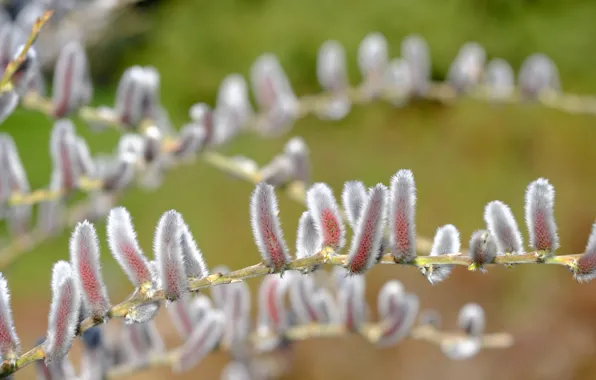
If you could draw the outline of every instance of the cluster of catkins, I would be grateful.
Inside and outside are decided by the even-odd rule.
[[[430,52],[427,42],[420,35],[410,35],[404,38],[401,44],[401,57],[390,59],[388,43],[384,35],[378,33],[371,33],[364,38],[358,47],[358,65],[363,78],[362,89],[366,98],[376,98],[384,95],[395,105],[404,105],[410,97],[426,97],[431,87],[431,63]],[[459,94],[469,93],[479,89],[486,91],[483,95],[494,101],[505,100],[514,95],[516,88],[514,70],[504,59],[496,58],[486,63],[486,50],[479,43],[471,42],[463,45],[450,67],[445,82]],[[317,78],[322,87],[333,95],[334,101],[322,110],[321,116],[334,119],[342,119],[350,111],[350,100],[346,92],[349,88],[347,73],[345,50],[338,41],[333,40],[324,42],[319,50],[317,64]],[[529,100],[536,99],[546,91],[558,92],[560,88],[558,70],[550,58],[538,52],[528,57],[521,66],[518,78],[518,87],[522,96]]]
[[[190,107],[190,122],[175,132],[159,99],[159,73],[152,67],[131,66],[122,76],[113,107],[87,108],[93,93],[85,52],[79,42],[65,44],[56,63],[51,99],[45,102],[43,83],[33,48],[13,79],[14,91],[0,94],[0,120],[4,120],[21,100],[25,108],[39,106],[56,119],[50,143],[54,170],[48,190],[54,195],[44,200],[40,214],[41,228],[47,231],[54,229],[71,190],[91,188],[102,206],[101,197],[129,186],[139,166],[145,171],[147,184],[158,185],[162,171],[178,160],[191,157],[205,149],[219,147],[244,130],[254,130],[264,136],[277,136],[288,131],[295,120],[308,111],[325,118],[339,119],[346,115],[353,101],[347,77],[345,52],[339,43],[330,40],[320,48],[316,76],[329,97],[309,108],[307,99],[296,97],[278,60],[272,53],[259,56],[251,70],[250,80],[258,111],[253,110],[244,77],[234,73],[223,80],[214,109],[201,102]],[[307,211],[300,217],[296,254],[298,260],[322,254],[339,255],[346,243],[345,219],[354,232],[348,251],[336,300],[313,285],[311,275],[267,275],[260,291],[259,324],[278,334],[292,326],[280,303],[287,281],[294,318],[301,322],[339,323],[356,330],[368,318],[362,297],[363,274],[389,254],[393,262],[416,265],[432,284],[447,279],[454,266],[447,264],[417,265],[415,217],[416,193],[412,172],[402,169],[392,178],[389,188],[381,183],[369,189],[359,181],[346,182],[342,196],[344,216],[330,187],[322,183],[312,184],[306,192]],[[214,308],[201,296],[188,300],[189,280],[208,276],[208,270],[182,216],[173,210],[164,214],[158,225],[154,245],[155,260],[150,262],[139,248],[128,212],[121,207],[109,211],[108,226],[110,250],[135,286],[147,297],[146,302],[126,311],[125,320],[133,326],[143,326],[155,316],[161,305],[152,295],[160,288],[165,298],[175,303],[170,307],[174,316],[187,316],[178,324],[186,341],[177,358],[177,366],[186,369],[221,342],[227,334],[247,334],[247,290],[243,282],[214,287],[227,295],[214,298]],[[68,365],[63,363],[82,316],[98,323],[111,317],[112,305],[101,276],[98,244],[94,226],[87,221],[77,224],[71,240],[71,260],[54,264],[48,332],[43,344],[48,371],[67,371]],[[253,192],[250,209],[252,229],[262,259],[272,272],[283,272],[292,260],[282,231],[274,188],[296,180],[310,185],[308,150],[302,139],[292,139],[274,160],[259,172],[263,180]],[[357,60],[364,78],[359,90],[368,100],[388,94],[399,104],[412,96],[424,96],[430,87],[430,57],[426,42],[420,36],[409,36],[402,42],[402,58],[389,61],[387,40],[376,32],[363,39]],[[479,269],[504,255],[522,255],[524,251],[522,236],[509,207],[497,200],[485,208],[486,229],[473,233],[469,245],[470,264]],[[463,93],[485,83],[493,98],[508,98],[514,89],[512,69],[503,61],[495,60],[485,66],[486,53],[478,44],[467,44],[462,48],[448,74],[448,84]],[[32,202],[19,201],[31,191],[14,143],[8,135],[0,135],[0,195],[4,213],[15,234],[23,234],[28,228]],[[554,189],[545,179],[532,182],[527,189],[525,210],[530,246],[540,261],[552,257],[559,244],[554,216]],[[399,318],[399,325],[386,332],[385,341],[398,341],[410,328],[419,305],[415,297],[404,293],[398,282],[391,282],[380,291],[379,314],[384,318]],[[97,129],[113,123],[125,131],[114,154],[94,159],[68,119],[75,111]],[[520,92],[530,99],[559,88],[556,68],[548,58],[535,54],[524,63],[519,76]],[[4,361],[13,364],[21,353],[12,320],[7,289],[2,279],[0,353]],[[584,254],[568,266],[579,281],[591,280],[596,272],[596,231],[594,227]],[[429,256],[460,254],[460,234],[452,224],[438,228]],[[2,28],[2,60],[6,64],[23,45],[14,26]],[[239,307],[245,312],[234,333],[228,333],[227,308]],[[257,172],[257,164],[239,156],[235,162],[250,172]],[[305,274],[320,269],[316,266],[302,269]],[[227,299],[237,292],[240,304]],[[160,346],[149,342],[136,350]]]
[[[30,49],[26,58],[13,79],[14,91],[0,94],[0,120],[4,120],[14,109],[20,99],[25,107],[41,109],[56,119],[50,145],[55,168],[48,187],[55,196],[43,202],[39,227],[45,232],[57,232],[63,225],[56,223],[56,215],[63,210],[65,197],[72,190],[82,187],[81,178],[94,180],[102,184],[93,188],[91,217],[105,214],[109,208],[104,196],[123,189],[131,184],[136,172],[142,171],[141,186],[156,187],[161,184],[164,171],[176,162],[190,158],[205,149],[216,148],[228,142],[241,131],[250,130],[265,136],[277,136],[288,131],[296,119],[311,111],[325,118],[343,118],[349,110],[351,102],[344,50],[337,41],[328,41],[321,46],[317,62],[317,74],[320,84],[328,95],[311,107],[307,97],[299,98],[294,94],[289,80],[275,55],[268,53],[261,55],[251,67],[250,80],[257,110],[253,109],[244,76],[230,73],[221,83],[215,107],[202,103],[194,104],[189,110],[190,121],[177,132],[172,126],[166,111],[159,101],[159,73],[151,66],[134,66],[124,71],[118,87],[113,107],[88,108],[93,91],[86,53],[79,42],[71,41],[62,48],[55,66],[51,98],[45,101],[45,88],[34,49]],[[430,85],[430,60],[427,43],[419,36],[407,36],[402,43],[402,58],[389,61],[387,41],[380,33],[372,33],[362,40],[358,54],[358,62],[364,80],[358,89],[369,100],[383,94],[391,94],[402,100],[412,96],[424,96]],[[478,44],[465,44],[449,71],[448,83],[458,89],[469,89],[485,80],[489,88],[509,97],[514,88],[512,71],[501,61],[495,60],[484,67],[486,53]],[[0,141],[0,158],[4,166],[1,175],[0,200],[3,206],[12,206],[7,214],[13,233],[22,235],[28,228],[31,212],[31,202],[19,202],[19,196],[30,194],[29,184],[14,144],[9,136],[2,135]],[[258,171],[264,181],[277,187],[295,180],[309,184],[308,148],[301,139],[295,138],[288,143],[283,152]],[[92,158],[83,140],[76,134],[68,117],[76,113],[98,131],[108,125],[118,125],[125,133],[113,154]],[[519,87],[525,95],[537,97],[542,91],[559,89],[557,71],[551,61],[542,55],[529,57],[519,73]],[[22,47],[23,31],[18,22],[0,27],[0,40],[4,45],[0,59],[6,64]],[[257,172],[259,166],[248,157],[234,157],[235,164],[246,172]]]
[[[393,176],[389,188],[380,183],[368,190],[361,181],[350,181],[345,183],[342,195],[345,218],[354,231],[345,266],[350,274],[362,274],[382,260],[385,253],[390,253],[395,263],[416,264],[417,254],[415,218],[416,192],[413,174],[408,170],[400,170]],[[305,243],[297,249],[297,259],[319,254],[326,247],[338,252],[345,246],[346,234],[342,216],[331,188],[323,183],[315,183],[306,191],[306,201],[308,208],[300,218],[298,233],[299,239]],[[487,204],[484,214],[487,230],[479,230],[473,233],[469,243],[469,254],[471,269],[483,269],[483,265],[494,263],[497,256],[525,254],[523,239],[516,221],[509,207],[501,201],[493,201]],[[254,191],[251,206],[252,224],[254,236],[263,258],[272,267],[281,272],[291,260],[278,217],[276,197],[272,186],[262,183]],[[560,246],[554,215],[554,187],[545,179],[541,178],[528,185],[525,198],[525,214],[530,246],[538,261],[552,256]],[[456,227],[450,224],[438,227],[429,256],[460,255],[461,246],[459,233]],[[578,281],[587,281],[593,278],[596,268],[594,263],[596,255],[596,224],[583,255],[569,265]],[[452,273],[453,265],[445,264],[417,265],[432,284],[445,280]]]
[[[236,282],[211,288],[213,302],[203,295],[190,296],[189,281],[207,277],[209,271],[190,231],[180,213],[172,210],[164,213],[157,226],[153,245],[155,260],[149,261],[138,244],[130,215],[123,207],[111,209],[106,222],[110,251],[137,290],[146,297],[124,312],[124,335],[111,349],[102,343],[101,333],[93,328],[82,332],[86,350],[83,361],[83,378],[97,378],[88,374],[101,374],[121,364],[142,363],[152,353],[163,351],[163,345],[150,322],[160,309],[160,301],[153,296],[159,289],[169,304],[168,311],[184,343],[177,352],[172,364],[178,370],[188,370],[217,346],[230,348],[248,343],[250,335],[282,337],[295,325],[315,324],[344,326],[347,331],[359,331],[370,317],[364,298],[365,277],[349,275],[360,273],[368,266],[367,251],[377,258],[382,234],[374,231],[382,220],[386,194],[381,184],[365,193],[352,181],[343,199],[350,203],[349,222],[358,226],[348,265],[344,268],[336,267],[326,286],[320,279],[316,284],[312,266],[303,268],[301,273],[271,274],[264,277],[259,290],[257,330],[253,334],[250,327],[250,292],[245,282]],[[101,272],[99,243],[94,225],[85,220],[76,226],[70,241],[70,260],[56,262],[52,275],[52,302],[50,308],[47,334],[42,343],[45,361],[38,363],[40,376],[74,376],[71,364],[65,359],[83,318],[90,320],[96,325],[112,317],[113,309]],[[301,219],[296,248],[297,258],[315,255],[323,245],[339,250],[345,239],[342,221],[330,189],[325,184],[315,184],[308,192],[308,210]],[[273,186],[261,182],[253,192],[250,213],[257,246],[270,270],[281,272],[289,261],[288,249],[282,238]],[[378,305],[381,333],[374,343],[385,346],[396,343],[405,337],[412,328],[419,306],[417,297],[405,292],[400,282],[395,280],[387,283],[380,291]],[[454,359],[472,356],[481,348],[481,337],[485,316],[477,306],[468,306],[462,309],[460,323],[469,339],[442,347],[444,352]],[[0,334],[0,355],[6,364],[16,363],[20,354],[20,346],[11,314],[9,294],[5,279],[0,277],[0,325],[5,333]],[[410,172],[400,170],[393,183],[399,199],[397,213],[413,211],[413,181]],[[256,348],[263,351],[277,348],[282,340],[276,339],[272,344],[262,339]],[[403,236],[397,244],[408,252],[412,236]],[[284,307],[286,290],[289,294],[290,310]],[[411,220],[404,220],[405,225],[411,226]],[[338,294],[334,297],[331,292],[333,288]],[[225,267],[217,273],[228,272]]]

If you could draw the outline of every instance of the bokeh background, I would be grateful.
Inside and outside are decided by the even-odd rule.
[[[360,41],[369,32],[380,31],[388,38],[391,56],[398,56],[401,39],[413,32],[426,37],[432,52],[433,78],[441,81],[462,43],[475,40],[487,48],[488,56],[505,58],[517,69],[525,57],[536,52],[546,53],[557,63],[564,90],[582,94],[596,93],[596,3],[586,0],[455,0],[447,1],[425,0],[215,0],[156,1],[129,7],[112,21],[109,29],[88,52],[96,86],[93,105],[112,104],[117,81],[125,68],[133,64],[154,65],[161,74],[161,98],[176,126],[188,120],[188,107],[199,100],[213,104],[220,81],[229,73],[248,74],[251,63],[263,52],[273,52],[278,56],[298,95],[319,92],[315,71],[317,49],[326,38],[342,41],[348,53],[352,83],[359,82],[355,54]],[[452,222],[460,229],[464,246],[473,231],[483,227],[483,206],[496,198],[509,204],[522,227],[524,191],[529,182],[539,177],[549,178],[556,188],[556,212],[562,243],[561,253],[582,253],[596,215],[596,116],[567,114],[531,104],[494,106],[469,99],[450,105],[415,101],[402,109],[383,104],[357,107],[341,122],[323,122],[311,116],[297,122],[291,132],[280,138],[267,140],[242,135],[223,151],[227,155],[241,154],[266,164],[292,136],[303,136],[311,150],[314,181],[326,181],[339,193],[345,180],[360,179],[368,185],[385,182],[400,168],[413,169],[418,187],[418,232],[431,237],[438,226]],[[578,285],[562,267],[531,265],[508,269],[491,267],[488,274],[470,273],[459,267],[446,282],[432,287],[414,268],[380,266],[367,274],[367,294],[374,308],[379,287],[388,279],[400,279],[408,290],[419,295],[422,307],[440,311],[445,329],[454,327],[458,309],[467,302],[477,302],[486,309],[488,332],[506,331],[513,334],[517,343],[509,350],[485,350],[469,361],[450,361],[433,345],[411,341],[380,351],[358,338],[298,342],[292,350],[292,369],[285,379],[554,379],[596,379],[596,283]],[[248,205],[252,185],[234,180],[199,161],[172,170],[159,190],[129,190],[119,203],[131,210],[142,247],[150,253],[155,225],[162,212],[172,208],[182,212],[211,267],[220,264],[238,268],[256,263],[259,257],[250,232]],[[16,327],[26,349],[45,333],[50,295],[50,269],[54,261],[68,258],[68,232],[36,248],[5,271],[12,293]],[[18,109],[0,128],[15,138],[33,189],[47,185],[50,176],[49,143],[51,121],[44,115]],[[168,369],[139,373],[130,379],[216,379],[227,357],[221,353],[205,360],[189,374],[172,375]],[[104,239],[101,244],[104,273],[113,301],[123,299],[132,288],[110,256]],[[114,130],[94,134],[81,122],[76,130],[88,140],[94,153],[111,152],[119,137]],[[304,207],[281,196],[280,207],[286,237],[293,246],[298,219]],[[169,346],[180,344],[164,310],[157,319]],[[34,378],[33,366],[18,373],[17,378]],[[100,236],[105,237],[105,222],[97,222]],[[254,290],[259,281],[248,282]]]

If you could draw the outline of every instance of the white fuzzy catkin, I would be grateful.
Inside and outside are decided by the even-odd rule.
[[[383,184],[378,184],[371,189],[366,200],[353,237],[351,246],[348,255],[347,269],[352,273],[360,274],[365,272],[373,266],[380,250],[385,229],[385,218],[387,194],[387,189]]]
[[[389,240],[389,248],[397,261],[410,262],[416,257],[416,230],[415,219],[416,197],[416,189],[413,174],[410,170],[399,170],[392,178],[389,191],[388,216]]]
[[[192,368],[210,352],[213,350],[220,340],[223,334],[225,319],[223,312],[216,310],[212,310],[200,321],[196,325],[191,334],[182,347],[180,351],[179,359],[174,368],[175,372],[180,372],[188,370]]]
[[[465,333],[471,336],[476,338],[481,337],[484,331],[485,325],[485,314],[483,308],[479,305],[475,303],[468,303],[462,307],[459,313],[458,318],[458,324],[461,329],[465,331]]]
[[[511,254],[520,254],[524,253],[522,236],[515,219],[509,207],[501,201],[493,201],[488,203],[485,209],[484,217],[488,230],[495,239],[497,245],[498,255]]]
[[[4,360],[9,360],[16,359],[16,356],[20,354],[20,341],[15,329],[11,306],[10,305],[10,294],[6,280],[0,272],[0,358]]]
[[[73,122],[68,119],[62,119],[56,121],[52,130],[50,140],[50,151],[52,158],[54,168],[59,174],[61,181],[62,189],[69,190],[76,188],[79,175],[80,175],[80,167],[77,160],[77,142]]]
[[[184,259],[182,252],[181,241],[182,231],[180,214],[173,209],[164,213],[160,219],[155,232],[154,243],[154,252],[157,262],[161,278],[161,282],[166,299],[171,300],[177,299],[188,290]]]
[[[451,225],[446,225],[438,228],[434,238],[433,245],[431,249],[430,256],[436,256],[454,253],[459,253],[461,245],[460,241],[459,232],[455,226]],[[451,273],[453,269],[453,265],[444,264],[440,265],[432,265],[425,273],[427,278],[431,284],[435,284],[444,281]]]
[[[338,306],[340,313],[340,320],[343,325],[350,330],[355,331],[366,321],[366,317],[367,307],[364,296],[365,286],[366,286],[364,276],[351,276],[344,279],[338,293]]]
[[[258,297],[258,322],[260,326],[268,329],[274,332],[283,332],[288,326],[288,320],[286,311],[284,307],[284,296],[290,282],[289,280],[291,276],[287,276],[282,278],[278,275],[266,275],[263,279],[259,288]]]
[[[62,48],[56,61],[53,79],[53,86],[52,100],[54,116],[58,118],[64,117],[86,103],[90,97],[90,85],[88,82],[88,64],[86,55],[83,47],[79,41],[74,40],[69,42]]]
[[[352,229],[356,228],[359,219],[361,215],[364,204],[367,197],[367,193],[365,185],[360,181],[349,181],[344,184],[342,195],[342,205],[346,214],[346,218]]]
[[[44,345],[46,363],[54,362],[63,358],[69,351],[75,336],[75,334],[79,319],[81,296],[75,281],[70,264],[65,261],[59,261],[53,266],[52,279],[52,300],[48,320],[48,324],[47,339]]]
[[[186,275],[191,278],[201,278],[209,275],[209,271],[202,254],[200,250],[199,250],[187,224],[181,219],[181,226],[182,230],[181,237],[181,245],[183,258],[184,260]]]
[[[279,211],[276,197],[273,186],[263,182],[256,185],[251,197],[250,208],[250,216],[253,235],[255,242],[263,260],[266,264],[276,270],[281,271],[290,260],[289,250],[283,237],[283,233],[278,215]]]
[[[497,252],[497,247],[493,237],[492,236],[489,231],[483,230],[477,230],[472,235],[469,244],[469,254],[474,264],[481,265],[494,262]]]
[[[551,252],[559,248],[559,239],[554,214],[554,202],[555,192],[554,188],[547,179],[541,178],[532,182],[528,187],[525,194],[525,218],[528,229],[529,237],[529,244],[532,249]]]
[[[103,280],[101,271],[100,260],[99,244],[96,232],[94,226],[86,220],[77,224],[71,237],[70,242],[70,258],[74,277],[78,287],[79,287],[86,310],[92,316],[98,318],[102,318],[106,315],[110,308],[110,303],[106,286]]]
[[[299,259],[311,256],[319,252],[322,248],[322,240],[316,228],[314,220],[308,211],[304,211],[299,220],[296,243],[296,258]]]
[[[152,276],[149,262],[139,246],[129,212],[123,207],[116,207],[110,211],[107,220],[107,231],[109,247],[112,254],[131,281],[133,285],[137,287],[143,284],[152,282]]]
[[[307,207],[323,240],[322,244],[335,250],[341,249],[345,244],[345,227],[335,198],[332,190],[327,184],[321,183],[314,183],[308,190],[306,194],[306,201]]]
[[[419,300],[417,296],[405,293],[402,285],[397,279],[386,283],[382,287],[378,297],[378,307],[380,320],[384,322],[384,327],[381,338],[378,343],[379,346],[386,346],[395,344],[402,340],[409,332],[416,319],[419,307]]]

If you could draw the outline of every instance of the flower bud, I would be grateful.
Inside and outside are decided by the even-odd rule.
[[[307,207],[314,221],[316,227],[323,240],[322,243],[324,247],[329,247],[335,250],[341,249],[345,244],[345,229],[341,215],[335,198],[332,189],[327,185],[323,183],[316,183],[309,188],[306,195],[306,201]]]
[[[389,249],[393,254],[396,262],[409,262],[416,258],[416,233],[415,218],[416,196],[416,189],[413,175],[410,170],[399,170],[392,178],[389,192],[388,213],[389,241]]]
[[[503,59],[498,58],[489,61],[485,69],[483,80],[487,96],[492,100],[505,100],[511,97],[515,90],[515,81],[514,72],[510,64]]]
[[[509,207],[501,201],[493,201],[488,204],[485,209],[484,217],[488,230],[495,239],[498,255],[513,254],[521,254],[524,252],[523,245],[523,241],[516,221]]]
[[[358,65],[364,82],[363,84],[365,92],[370,96],[377,96],[382,88],[383,77],[388,63],[388,44],[384,35],[377,32],[368,34],[361,42],[358,49]]]
[[[430,254],[430,256],[436,256],[457,253],[460,251],[460,242],[459,231],[452,225],[445,225],[445,226],[438,228],[435,236]],[[444,280],[449,277],[453,269],[453,265],[444,265],[432,265],[428,267],[422,268],[422,272],[433,285]]]
[[[317,59],[317,78],[319,83],[324,90],[332,92],[339,92],[345,90],[348,85],[348,79],[346,67],[346,55],[344,47],[338,41],[332,40],[328,40],[323,43],[319,49]]]
[[[451,66],[447,75],[447,82],[459,93],[463,93],[468,92],[476,86],[478,85],[482,75],[486,59],[486,51],[479,43],[471,42],[462,46]]]
[[[545,178],[540,178],[529,185],[526,192],[525,199],[525,217],[529,235],[529,244],[532,249],[551,252],[559,248],[559,238],[557,232],[557,227],[554,216],[554,198],[555,194],[554,187]]]
[[[544,54],[537,53],[530,56],[523,62],[518,75],[518,82],[521,94],[525,97],[529,99],[535,100],[541,95],[546,92],[560,92],[560,83],[558,70],[553,60]]]
[[[52,101],[54,108],[54,116],[57,118],[64,118],[80,107],[86,104],[91,100],[92,92],[92,86],[90,81],[88,64],[86,54],[83,47],[80,42],[73,40],[65,45],[61,50],[57,60],[54,72]]]
[[[276,197],[273,186],[265,183],[259,183],[254,190],[251,198],[250,211],[251,222],[254,239],[264,261],[267,265],[276,271],[282,271],[288,262],[290,261],[289,250],[283,237],[283,233],[278,215],[279,213]]]
[[[367,271],[374,265],[381,247],[383,235],[385,230],[387,189],[383,184],[378,184],[371,189],[365,202],[362,213],[355,230],[348,256],[347,269],[353,274],[361,274]]]
[[[416,35],[410,35],[405,37],[401,45],[401,55],[408,63],[412,77],[412,82],[413,94],[419,97],[425,96],[430,87],[431,75],[431,67],[430,50],[427,42],[422,36]]]

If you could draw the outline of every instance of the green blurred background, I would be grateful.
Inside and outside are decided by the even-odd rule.
[[[389,39],[391,56],[397,56],[402,38],[411,33],[423,34],[431,48],[434,79],[442,79],[462,43],[475,40],[485,46],[489,56],[505,58],[517,69],[530,53],[545,52],[558,64],[564,90],[582,94],[596,93],[596,22],[596,3],[591,1],[413,0],[223,0],[215,1],[159,1],[149,7],[131,9],[118,17],[104,43],[89,52],[93,72],[98,82],[93,105],[111,104],[119,75],[131,64],[153,65],[161,72],[161,98],[176,126],[186,121],[188,106],[201,100],[213,104],[220,81],[231,72],[247,74],[254,59],[263,52],[276,52],[298,95],[316,93],[315,63],[318,46],[327,39],[338,39],[347,48],[352,82],[357,83],[356,49],[367,32],[380,31]],[[509,204],[523,229],[523,199],[526,186],[537,177],[549,178],[557,190],[556,214],[562,240],[561,253],[582,252],[596,215],[594,192],[596,188],[596,117],[566,114],[530,104],[497,106],[469,100],[449,106],[419,102],[398,109],[382,104],[354,108],[348,118],[340,122],[322,122],[311,116],[299,121],[288,135],[268,141],[244,135],[224,150],[225,155],[242,154],[264,164],[277,154],[291,136],[303,136],[312,151],[314,181],[326,181],[339,193],[345,180],[360,179],[368,185],[387,181],[400,168],[412,168],[418,185],[418,232],[431,237],[438,226],[451,222],[460,229],[464,247],[474,229],[483,228],[483,206],[496,198]],[[444,328],[453,328],[459,307],[468,302],[477,302],[486,308],[489,332],[508,331],[515,335],[515,347],[501,351],[485,351],[468,361],[449,361],[433,345],[410,341],[380,352],[358,338],[297,343],[292,355],[293,369],[287,378],[298,379],[364,378],[445,379],[596,379],[596,284],[579,285],[560,267],[521,266],[513,269],[491,268],[488,274],[470,273],[459,267],[446,282],[433,287],[412,268],[382,266],[369,272],[367,293],[374,308],[378,289],[386,280],[397,278],[420,296],[422,308],[436,308],[444,317]],[[120,201],[132,213],[142,247],[150,254],[154,228],[161,213],[176,208],[189,224],[210,266],[221,264],[236,268],[256,263],[259,258],[250,230],[247,202],[253,186],[230,178],[199,161],[170,171],[163,186],[154,191],[132,189]],[[68,257],[68,232],[36,248],[6,271],[12,294],[16,326],[26,348],[45,332],[50,293],[49,283],[51,263]],[[0,127],[15,138],[33,189],[47,185],[50,172],[48,147],[51,119],[20,109]],[[132,290],[102,241],[104,275],[114,302],[123,298]],[[119,135],[114,131],[94,134],[81,122],[77,131],[87,139],[94,153],[112,151]],[[279,205],[287,239],[292,247],[298,219],[304,207],[282,197]],[[192,373],[175,378],[218,378],[224,356],[202,362]],[[164,311],[158,320],[170,346],[178,343]],[[137,379],[171,377],[168,369],[132,376]],[[33,378],[29,367],[16,378]],[[106,236],[103,221],[98,224],[100,236]]]

